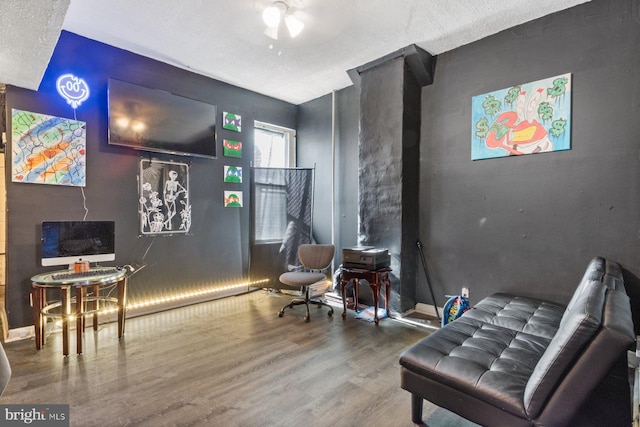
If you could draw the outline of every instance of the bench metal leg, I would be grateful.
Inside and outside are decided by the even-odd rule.
[[[423,399],[421,396],[411,393],[411,405],[412,423],[420,425],[424,425],[422,421]]]

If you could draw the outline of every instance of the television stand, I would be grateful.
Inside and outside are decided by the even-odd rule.
[[[77,354],[82,354],[82,337],[85,327],[85,316],[93,315],[93,328],[95,332],[98,327],[98,314],[101,304],[116,304],[118,315],[118,338],[124,336],[127,278],[125,269],[118,269],[92,268],[81,277],[68,277],[69,270],[62,270],[35,275],[31,278],[32,286],[32,309],[34,317],[35,327],[36,349],[40,349],[45,343],[45,326],[47,317],[60,317],[62,322],[63,356],[69,356],[69,324],[71,317],[75,315],[77,334]],[[113,298],[99,295],[100,287],[112,285],[117,283],[117,298]],[[56,289],[60,291],[60,300],[48,302],[46,294],[47,289]],[[75,290],[75,312],[71,310],[71,290]],[[60,307],[60,314],[54,314],[50,311]],[[93,295],[88,297],[87,289],[92,289]]]

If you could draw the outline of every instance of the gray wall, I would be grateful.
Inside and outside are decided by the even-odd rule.
[[[314,195],[314,235],[319,242],[326,243],[331,242],[331,218],[330,214],[331,198],[334,197],[336,219],[335,224],[336,266],[341,263],[341,248],[355,246],[357,242],[358,212],[358,123],[360,110],[358,94],[355,87],[352,86],[335,92],[335,145],[335,166],[336,170],[335,183],[335,195],[332,194],[331,185],[332,164],[331,160],[332,144],[332,93],[300,105],[299,108],[297,133],[298,137],[298,167],[310,167],[316,164],[316,185]]]
[[[420,232],[436,293],[442,303],[445,294],[457,294],[463,286],[470,287],[472,303],[496,291],[516,292],[566,302],[577,284],[589,260],[597,254],[618,261],[634,276],[640,272],[640,215],[639,167],[640,115],[640,54],[639,50],[640,28],[637,1],[594,1],[520,26],[438,56],[434,84],[424,88],[421,148]],[[570,151],[477,161],[470,161],[471,101],[472,96],[569,72],[573,74],[572,138]],[[417,289],[418,301],[430,302],[425,281],[420,277]],[[634,280],[629,280],[630,293],[636,293]]]
[[[130,279],[129,302],[198,288],[242,282],[248,278],[249,250],[249,171],[253,150],[253,121],[258,120],[296,129],[297,106],[264,96],[68,33],[63,31],[38,92],[9,87],[6,99],[7,115],[14,108],[63,117],[74,117],[73,111],[55,91],[55,79],[64,72],[71,72],[85,79],[92,90],[91,97],[76,110],[77,119],[87,122],[87,184],[84,190],[89,211],[87,220],[116,220],[116,264],[130,264],[142,268]],[[108,145],[107,82],[109,77],[163,90],[218,105],[218,159],[210,159],[152,154],[121,147]],[[52,269],[40,267],[40,223],[46,220],[80,220],[84,216],[82,189],[75,187],[11,183],[9,174],[7,188],[8,218],[8,266],[7,306],[10,328],[33,324],[29,303],[30,276]],[[170,237],[139,237],[137,176],[139,160],[143,157],[186,162],[190,164],[190,185],[192,209],[192,226],[190,235],[178,235]],[[240,188],[245,194],[245,208],[223,208],[223,190]],[[243,128],[240,134],[220,129],[223,110],[241,114]],[[243,141],[243,159],[222,157],[222,138]],[[223,184],[223,165],[243,166],[244,183],[240,184]],[[7,170],[10,174],[11,155],[8,149]]]
[[[331,95],[327,95],[303,104],[298,113],[297,146],[297,167],[315,168],[313,202],[313,237],[320,243],[331,243],[332,239],[331,233],[332,179],[332,137],[331,132],[332,122],[331,106],[332,102]]]
[[[355,85],[341,90],[336,93],[337,128],[336,171],[336,244],[338,248],[357,246],[359,200],[357,190],[359,165],[358,161],[359,151],[359,128],[358,124],[360,113],[359,93]],[[337,266],[342,262],[342,253],[338,250]]]

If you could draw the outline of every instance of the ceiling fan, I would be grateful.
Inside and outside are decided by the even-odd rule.
[[[304,23],[294,15],[295,9],[291,8],[287,1],[277,0],[272,3],[272,5],[265,8],[262,15],[264,23],[268,26],[266,27],[265,34],[275,40],[278,40],[281,21],[284,21],[286,27],[291,38],[293,38],[299,35],[302,31],[304,27]]]

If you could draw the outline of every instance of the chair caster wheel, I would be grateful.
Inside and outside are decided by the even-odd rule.
[[[332,310],[328,312],[328,316],[332,317],[333,313],[333,310]]]
[[[278,317],[283,317],[284,313],[283,311],[279,311],[278,313]]]

